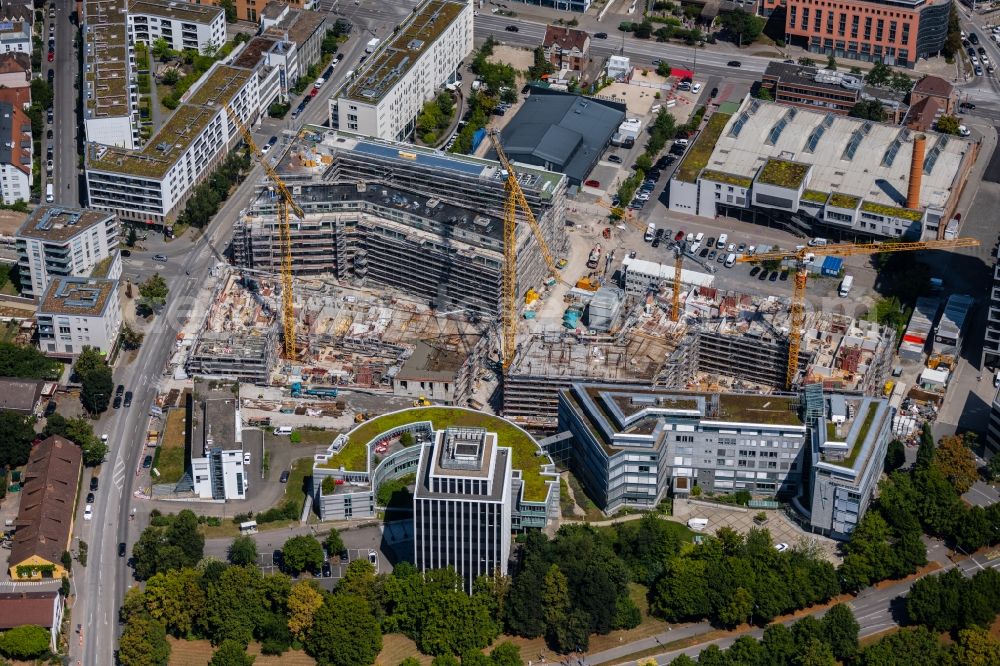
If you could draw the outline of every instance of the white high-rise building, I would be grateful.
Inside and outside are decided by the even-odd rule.
[[[414,534],[415,564],[420,571],[453,566],[465,581],[466,592],[471,593],[474,579],[498,571],[505,574],[510,553],[512,449],[500,445],[497,434],[481,428],[454,427],[436,431],[434,440],[423,446],[418,467],[414,500]]]
[[[165,39],[174,51],[194,50],[203,54],[220,47],[226,42],[226,28],[225,13],[222,7],[174,1],[167,2],[144,0],[130,0],[127,17],[129,30],[133,42],[142,42],[150,44],[157,39]]]

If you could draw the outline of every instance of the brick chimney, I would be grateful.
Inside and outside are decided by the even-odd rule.
[[[906,207],[910,209],[920,209],[920,194],[925,152],[926,136],[922,134],[918,134],[914,138],[906,203]]]

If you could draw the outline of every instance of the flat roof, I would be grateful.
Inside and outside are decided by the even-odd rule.
[[[454,381],[456,374],[466,362],[468,355],[467,351],[444,348],[440,346],[433,346],[427,341],[422,340],[417,342],[412,354],[403,364],[396,376],[398,380]]]
[[[715,141],[704,167],[737,176],[753,178],[769,160],[780,160],[812,166],[807,188],[826,193],[834,192],[859,198],[875,206],[900,207],[904,205],[915,133],[904,127],[756,100],[748,96],[741,105],[739,111],[731,116]],[[971,149],[971,142],[962,138],[925,131],[927,138],[920,201],[921,207],[945,208],[964,156]],[[687,165],[692,156],[690,152],[679,170],[700,172],[697,164]],[[707,128],[694,144],[692,154],[706,136]]]
[[[539,455],[542,450],[538,444],[526,431],[502,418],[464,408],[444,407],[427,407],[407,409],[378,417],[359,425],[347,434],[347,441],[339,452],[333,455],[321,467],[336,469],[342,466],[351,471],[363,471],[367,463],[364,447],[382,433],[402,425],[424,421],[430,421],[435,431],[451,427],[478,427],[497,434],[497,445],[510,448],[512,452],[512,467],[521,471],[521,477],[524,483],[524,500],[534,502],[544,502],[548,493],[548,484],[556,480],[554,476],[543,476],[543,467],[551,463],[547,455]]]
[[[129,87],[130,81],[128,63],[126,7],[125,0],[84,0],[84,21],[86,52],[84,59],[85,86],[92,94],[85,104],[85,110],[88,117],[101,118],[125,116],[129,114]]]
[[[58,242],[66,241],[98,224],[106,224],[109,219],[114,218],[114,214],[103,211],[46,204],[41,204],[35,208],[17,231],[17,237],[28,238]]]
[[[388,159],[403,164],[416,164],[438,170],[453,172],[469,178],[494,181],[502,185],[505,179],[498,161],[466,155],[445,152],[431,148],[405,143],[379,139],[343,130],[334,131],[327,127],[308,125],[302,128],[292,147],[283,157],[278,169],[281,174],[295,172],[295,167],[291,163],[291,156],[304,148],[326,149],[335,155],[338,150]],[[520,184],[525,191],[535,193],[542,199],[550,198],[565,175],[535,166],[515,162]]]
[[[282,39],[278,37],[255,36],[247,43],[236,58],[232,62],[233,66],[252,68],[260,61],[262,55],[270,50],[270,49]]]
[[[468,7],[467,3],[450,0],[429,0],[416,14],[412,14],[407,24],[395,36],[389,44],[379,49],[377,53],[357,75],[353,84],[346,89],[344,97],[367,103],[377,103],[398,81],[402,79],[424,53],[459,16]]]
[[[131,0],[129,4],[129,13],[134,14],[142,14],[163,17],[196,23],[211,23],[220,15],[224,14],[224,10],[220,7],[212,5],[203,5],[171,0],[167,2],[154,2],[150,0]]]
[[[207,74],[185,103],[180,105],[168,120],[143,148],[135,150],[90,143],[88,147],[88,169],[155,178],[162,178],[176,162],[190,144],[220,112],[225,113],[223,108],[254,74],[252,70],[225,65],[216,65]]]
[[[49,283],[38,310],[38,315],[68,315],[96,317],[103,314],[113,294],[117,293],[118,281],[104,278],[65,276],[53,276]]]
[[[291,6],[289,11],[279,24],[268,28],[263,34],[271,36],[278,36],[284,39],[284,36],[287,32],[287,38],[301,48],[327,20],[327,15],[322,12],[305,10]]]

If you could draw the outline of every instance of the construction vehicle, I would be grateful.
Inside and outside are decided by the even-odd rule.
[[[587,267],[593,269],[598,267],[602,253],[602,247],[600,243],[597,243],[591,251],[588,257],[587,263]]]
[[[370,417],[366,413],[362,412],[358,412],[354,418],[354,423],[361,423],[367,420]]]
[[[798,369],[798,358],[805,321],[804,307],[809,265],[814,258],[815,248],[803,247],[792,250],[779,250],[737,257],[736,263],[752,263],[776,260],[794,262],[795,268],[794,283],[791,310],[791,325],[788,335],[788,355],[786,373],[786,387],[792,389]],[[824,256],[847,256],[943,249],[950,249],[979,246],[979,241],[973,238],[958,238],[953,240],[933,240],[921,242],[866,243],[862,244],[847,243],[825,245],[820,250]]]
[[[507,194],[504,209],[504,265],[502,271],[502,334],[501,365],[505,372],[514,360],[518,316],[517,311],[517,246],[516,241],[517,213],[519,208],[527,221],[536,240],[544,260],[553,278],[559,282],[565,283],[559,274],[559,269],[523,192],[516,173],[502,146],[498,130],[490,129],[488,135],[506,176],[505,189]]]
[[[228,104],[226,110],[230,118],[240,131],[246,144],[273,184],[279,196],[277,203],[281,249],[282,312],[284,336],[284,350],[286,360],[293,362],[297,359],[296,340],[296,326],[294,308],[292,256],[289,217],[290,212],[300,219],[304,219],[304,212],[294,200],[289,190],[254,141],[251,132]]]
[[[308,396],[332,399],[338,397],[338,389],[331,387],[311,387],[303,389],[301,382],[294,382],[290,388],[290,393],[291,397],[297,397]]]
[[[417,407],[428,407],[432,405],[431,401],[429,401],[426,397],[422,395],[418,399],[413,401],[412,406]]]

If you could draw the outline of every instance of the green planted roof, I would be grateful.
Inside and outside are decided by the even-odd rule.
[[[802,199],[808,201],[821,204],[826,203],[826,202],[830,194],[821,191],[806,189],[802,195]]]
[[[857,197],[841,193],[833,193],[828,202],[828,205],[845,209],[855,209],[859,203],[860,199]]]
[[[865,201],[861,207],[862,211],[883,216],[909,220],[914,221],[920,221],[923,217],[923,212],[916,210],[880,204],[873,202]]]
[[[809,165],[788,160],[776,159],[769,159],[760,172],[757,178],[758,182],[791,189],[797,189],[802,183],[809,170]]]
[[[736,175],[720,171],[705,169],[702,173],[701,177],[705,180],[747,188],[751,186],[753,180],[749,177]]]
[[[346,470],[357,471],[366,470],[367,462],[366,445],[382,433],[403,425],[429,420],[436,431],[454,426],[465,427],[478,427],[497,434],[499,445],[512,449],[512,468],[521,470],[521,477],[524,483],[524,500],[534,502],[544,502],[548,492],[548,482],[555,478],[542,476],[542,467],[550,462],[548,457],[540,455],[541,449],[532,437],[518,427],[502,418],[471,410],[445,407],[410,408],[409,409],[384,415],[365,422],[349,433],[347,442],[339,453],[331,457],[324,466],[335,469],[343,466]]]
[[[730,114],[715,112],[708,121],[705,127],[696,139],[676,172],[675,178],[684,182],[695,183],[700,173],[707,165],[722,133],[731,116]]]

